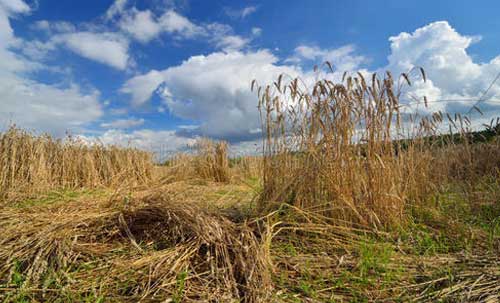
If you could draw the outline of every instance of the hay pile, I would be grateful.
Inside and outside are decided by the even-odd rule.
[[[72,204],[52,207],[21,209],[3,209],[0,213],[0,281],[5,299],[19,299],[49,301],[65,298],[70,293],[74,301],[86,299],[113,301],[160,301],[171,300],[175,302],[205,301],[222,302],[262,302],[269,296],[271,283],[268,267],[268,252],[246,223],[238,225],[223,217],[189,203],[178,203],[160,195],[148,195],[142,198],[120,197],[107,201]]]

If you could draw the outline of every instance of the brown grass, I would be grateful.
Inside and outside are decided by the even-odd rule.
[[[211,181],[225,183],[230,181],[230,174],[228,154],[228,144],[224,141],[215,141],[205,138],[197,140],[194,146],[194,153],[190,154],[182,153],[175,154],[168,162],[167,167],[162,174],[164,178],[171,181],[176,180],[184,180],[192,178],[198,178]]]
[[[149,153],[133,149],[126,149],[115,147],[105,147],[98,144],[89,146],[69,137],[65,141],[52,138],[47,135],[37,136],[14,127],[5,132],[0,134],[0,198],[11,199],[18,195],[24,196],[28,194],[35,193],[54,188],[75,188],[112,187],[125,184],[132,186],[145,183],[151,179],[153,165],[152,158]]]
[[[144,193],[142,198],[115,197],[110,200],[82,202],[53,207],[24,210],[14,209],[3,209],[0,218],[0,229],[3,235],[0,241],[0,278],[0,284],[5,283],[15,273],[24,277],[21,288],[33,299],[47,301],[59,298],[66,292],[88,296],[97,292],[96,298],[102,296],[107,300],[136,302],[142,298],[158,301],[175,298],[183,302],[201,301],[232,302],[262,302],[269,295],[270,277],[267,268],[269,254],[247,224],[236,225],[227,219],[195,204],[169,200],[169,196]],[[47,285],[46,281],[52,278],[55,284]]]
[[[227,182],[230,180],[228,159],[228,147],[227,142],[223,141],[215,142],[208,139],[199,139],[196,144],[197,154],[195,158],[195,169],[198,175],[206,179],[212,179],[217,182]]]
[[[360,75],[346,76],[340,84],[327,80],[319,80],[309,89],[297,78],[285,84],[281,75],[273,85],[258,88],[259,102],[264,133],[264,152],[263,189],[260,208],[265,210],[273,207],[274,203],[286,202],[304,208],[325,204],[324,215],[352,224],[360,224],[377,228],[401,225],[405,221],[409,207],[423,202],[428,195],[436,190],[453,166],[437,161],[436,153],[441,149],[428,140],[429,136],[439,134],[438,130],[443,121],[443,112],[427,116],[403,115],[400,100],[403,86],[411,84],[408,74],[404,74],[396,81],[388,72],[383,79],[374,74],[369,80]],[[461,125],[453,130],[459,131],[464,130],[470,121],[458,115],[453,123]],[[447,149],[442,155],[459,160],[458,150],[452,154]],[[499,166],[497,162],[492,164],[492,169]]]

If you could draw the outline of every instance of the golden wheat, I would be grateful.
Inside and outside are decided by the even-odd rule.
[[[0,197],[12,198],[17,194],[27,194],[55,188],[79,188],[84,187],[89,188],[101,186],[112,187],[124,183],[131,186],[142,184],[151,179],[153,164],[151,154],[135,149],[127,149],[115,147],[105,147],[99,144],[87,145],[70,137],[65,141],[53,138],[47,135],[36,136],[14,127],[0,135]]]

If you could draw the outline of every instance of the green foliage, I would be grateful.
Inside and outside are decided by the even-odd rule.
[[[18,208],[27,208],[35,206],[47,206],[56,204],[61,203],[66,203],[72,200],[77,199],[81,197],[94,197],[99,196],[104,194],[104,191],[100,190],[88,190],[82,189],[80,190],[62,189],[60,190],[53,190],[46,193],[35,198],[29,198],[18,202],[13,205]]]
[[[372,241],[362,243],[360,250],[360,259],[358,263],[359,276],[360,276],[362,282],[370,283],[373,278],[379,278],[381,275],[384,282],[390,282],[393,278],[395,273],[391,266],[391,258],[394,252],[392,245],[388,243],[379,243]]]
[[[188,276],[188,272],[186,271],[182,271],[182,272],[178,274],[176,284],[176,291],[173,296],[173,298],[172,298],[174,303],[180,303],[184,297],[185,285],[186,280]]]

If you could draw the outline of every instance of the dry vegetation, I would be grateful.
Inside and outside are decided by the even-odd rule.
[[[383,78],[346,77],[340,84],[322,79],[309,89],[294,79],[286,83],[281,76],[273,85],[257,88],[265,138],[263,156],[228,159],[227,143],[200,140],[194,154],[178,154],[162,166],[152,164],[150,155],[144,152],[58,141],[46,136],[36,137],[12,128],[0,137],[1,176],[0,241],[0,299],[6,302],[361,302],[365,301],[470,302],[499,302],[500,295],[500,136],[493,124],[484,132],[471,134],[469,118],[438,113],[429,116],[403,115],[399,101],[402,87],[411,84],[408,74],[395,79],[389,73]],[[456,135],[442,136],[439,131],[446,123]]]
[[[131,186],[143,184],[151,179],[153,168],[152,159],[149,153],[133,149],[124,149],[116,147],[106,147],[96,144],[90,146],[70,137],[65,141],[54,139],[48,135],[36,136],[14,127],[5,132],[0,134],[0,197],[10,201],[18,196],[24,197],[52,188],[78,188],[113,187],[125,181]]]

